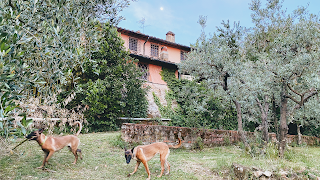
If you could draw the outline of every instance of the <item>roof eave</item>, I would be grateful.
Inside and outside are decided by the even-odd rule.
[[[175,43],[165,40],[151,36],[138,32],[131,31],[123,28],[117,27],[117,31],[120,33],[133,37],[135,37],[141,39],[147,40],[149,37],[149,40],[147,41],[151,42],[161,44],[165,46],[176,48],[186,51],[190,51],[191,49],[191,47],[183,45],[176,43]]]

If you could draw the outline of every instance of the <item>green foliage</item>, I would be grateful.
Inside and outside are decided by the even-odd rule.
[[[122,117],[146,117],[147,109],[146,90],[142,88],[143,81],[140,79],[141,73],[136,65],[134,64],[135,60],[131,58],[128,53],[124,48],[122,39],[118,35],[116,29],[108,24],[101,27],[103,36],[100,40],[101,45],[98,52],[93,53],[91,60],[87,60],[83,66],[83,72],[79,72],[83,78],[79,81],[79,85],[75,88],[76,94],[75,99],[68,104],[69,108],[77,107],[79,105],[85,105],[90,108],[83,113],[90,125],[90,131],[98,131],[115,130],[119,129],[122,121],[117,118]]]
[[[229,132],[228,134],[224,134],[223,139],[224,145],[226,146],[230,146],[231,145]]]
[[[0,1],[0,30],[2,34],[6,34],[9,38],[5,38],[10,42],[9,46],[12,52],[16,51],[24,56],[22,64],[30,67],[28,70],[28,77],[32,84],[24,88],[36,88],[35,96],[49,96],[60,91],[61,86],[75,86],[79,78],[74,69],[82,69],[84,61],[91,58],[93,52],[97,52],[99,48],[99,42],[100,34],[97,16],[101,16],[115,25],[123,18],[117,14],[129,4],[129,0],[122,0],[110,1],[98,0],[94,1],[78,0],[69,1],[63,0],[31,1],[9,0]],[[18,71],[20,78],[24,78],[22,71]],[[30,93],[28,90],[23,93]]]
[[[115,138],[111,139],[109,143],[111,143],[109,144],[115,147],[122,148],[120,149],[128,148],[128,146],[129,144],[122,139],[121,134],[119,136],[118,134]]]
[[[220,129],[236,129],[236,118],[234,109],[232,109],[230,105],[223,108],[219,99],[213,96],[213,92],[209,89],[205,83],[198,83],[194,81],[184,80],[180,80],[175,77],[175,72],[169,69],[163,68],[161,74],[163,79],[167,84],[170,89],[170,91],[166,94],[168,105],[167,107],[163,107],[160,103],[157,103],[157,98],[154,99],[160,109],[161,115],[172,119],[171,125],[179,126],[194,127],[202,127]],[[171,108],[172,99],[178,103],[178,107],[174,109]]]
[[[167,104],[168,105],[164,106],[160,103],[160,99],[153,91],[153,95],[152,93],[154,100],[155,104],[157,105],[161,114],[161,117],[164,118],[170,118],[176,115],[174,110],[172,106],[172,104],[173,98],[168,96],[170,95],[167,93],[166,92],[165,98],[167,102]]]
[[[256,92],[271,95],[278,95],[274,98],[280,106],[285,108],[280,108],[280,132],[279,140],[282,147],[280,153],[281,157],[285,148],[285,135],[287,132],[287,123],[294,122],[299,125],[308,123],[313,124],[315,128],[320,123],[319,114],[319,100],[314,97],[318,94],[319,86],[319,78],[318,67],[320,66],[319,55],[320,40],[314,37],[319,37],[319,16],[314,14],[309,14],[305,7],[300,7],[288,15],[282,7],[282,2],[278,1],[268,1],[263,9],[259,0],[253,0],[250,9],[253,11],[252,16],[255,26],[252,32],[246,38],[247,43],[244,50],[254,56],[256,60],[247,62],[243,64],[246,67],[244,73],[248,75],[245,81],[250,83],[250,89],[256,89]]]
[[[265,6],[262,5],[260,0],[253,0],[249,7],[252,11],[252,19],[255,26],[248,31],[243,28],[237,23],[232,27],[227,20],[222,22],[223,28],[218,28],[216,32],[207,37],[203,30],[197,41],[193,46],[193,50],[188,54],[186,60],[179,64],[179,72],[191,75],[198,83],[205,84],[214,91],[213,97],[219,97],[223,104],[235,100],[241,104],[241,115],[246,125],[251,121],[255,124],[260,124],[262,119],[267,119],[271,123],[271,115],[275,117],[280,117],[279,123],[273,125],[278,126],[282,124],[281,128],[271,128],[278,129],[283,132],[280,141],[284,138],[283,134],[287,134],[286,123],[294,121],[298,124],[311,124],[316,128],[320,123],[319,115],[320,111],[318,98],[314,98],[318,93],[320,87],[318,70],[320,65],[319,56],[320,43],[319,36],[319,16],[314,14],[309,14],[305,7],[300,7],[288,15],[282,6],[282,1],[273,0],[267,1]],[[270,100],[271,96],[274,100],[275,108],[270,108]],[[287,108],[280,108],[280,113],[275,106]],[[273,114],[269,113],[268,109],[273,110]],[[204,22],[202,18],[201,24],[204,28]],[[259,99],[263,103],[257,103]],[[261,110],[266,110],[263,114]]]
[[[197,138],[195,142],[192,146],[192,149],[195,150],[200,150],[200,151],[204,149],[204,145],[203,140],[201,137],[197,137]]]
[[[44,102],[48,97],[54,96],[63,90],[67,90],[74,89],[82,78],[88,83],[87,77],[80,77],[88,64],[97,58],[90,59],[99,53],[100,45],[106,41],[99,41],[104,38],[101,32],[101,26],[97,17],[103,18],[111,24],[116,25],[122,18],[118,13],[124,8],[129,5],[130,0],[122,0],[110,1],[98,0],[94,1],[78,0],[69,1],[61,0],[31,1],[9,0],[4,0],[0,2],[0,54],[1,58],[0,65],[0,85],[2,89],[0,93],[2,100],[0,127],[0,133],[5,134],[9,133],[8,129],[12,129],[12,122],[9,116],[15,105],[11,99],[20,100],[24,94],[26,99],[31,95],[39,98],[40,102]],[[128,108],[140,103],[134,100],[136,99],[129,96],[128,101],[122,110],[133,116],[139,114],[140,106],[136,108]],[[24,134],[26,130],[22,128],[29,123],[24,117],[21,122],[17,124],[21,129],[16,130]],[[102,53],[109,54],[105,58],[115,57],[122,58],[117,55],[118,51],[107,51]],[[110,45],[105,44],[104,47],[111,46],[119,46],[120,42],[115,37],[115,40],[109,39]],[[131,90],[135,88],[135,84],[133,83],[125,88]],[[48,106],[55,106],[56,101],[50,101]],[[134,96],[140,95],[141,91],[138,91]],[[94,83],[89,86],[95,88]],[[94,69],[100,64],[96,63]],[[68,92],[64,92],[61,94],[68,94]],[[77,98],[83,100],[81,96]],[[98,83],[98,87],[102,83]],[[91,117],[91,113],[87,114]]]
[[[0,35],[1,39],[0,46],[0,135],[7,137],[5,138],[12,137],[23,134],[24,136],[26,133],[26,127],[28,127],[33,120],[26,120],[26,116],[24,114],[22,119],[17,128],[14,127],[12,115],[15,110],[18,106],[17,106],[15,101],[22,97],[20,92],[23,90],[23,85],[29,84],[25,78],[21,78],[20,75],[25,77],[26,69],[22,62],[22,53],[18,51],[14,48],[12,43],[15,43],[16,39],[16,34],[13,36],[11,36],[7,33],[3,31],[4,26],[2,24],[0,27]]]
[[[22,134],[25,136],[27,133],[27,129],[25,128],[27,128],[32,124],[33,120],[31,119],[27,119],[26,117],[26,113],[23,113],[19,115],[23,117],[22,118],[20,122],[17,122],[17,124],[21,129]]]
[[[303,135],[310,136],[314,136],[319,137],[320,133],[320,126],[308,125],[303,125],[305,126],[301,127],[301,132]]]
[[[32,124],[33,120],[31,119],[27,119],[25,113],[18,115],[23,117],[21,120],[16,122],[17,127],[15,127],[14,122],[13,124],[14,118],[12,118],[13,112],[16,108],[17,110],[19,108],[13,100],[13,94],[12,94],[8,91],[1,96],[0,101],[1,102],[0,109],[0,135],[5,137],[7,139],[10,137],[16,138],[18,136],[25,136],[27,133],[27,128]]]

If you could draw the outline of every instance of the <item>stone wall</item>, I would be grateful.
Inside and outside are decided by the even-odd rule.
[[[151,125],[141,124],[125,123],[121,126],[122,137],[125,141],[130,143],[135,142],[145,144],[149,144],[155,142],[165,142],[169,144],[176,144],[178,136],[182,141],[182,146],[188,149],[196,142],[198,137],[201,137],[205,146],[215,146],[219,145],[232,144],[236,143],[240,141],[240,137],[237,131],[215,130],[202,129],[181,127],[171,126]],[[253,134],[254,133],[248,133],[248,135]]]
[[[165,85],[152,83],[146,83],[145,86],[146,87],[149,89],[147,93],[148,106],[148,110],[147,115],[148,113],[148,118],[152,118],[161,117],[161,115],[157,105],[155,104],[154,100],[153,93],[158,96],[162,105],[166,105],[165,94],[168,89],[169,88]]]
[[[320,138],[311,136],[304,136],[304,135],[300,138],[302,139],[302,143],[304,143],[308,145],[320,145]],[[291,144],[292,143],[296,143],[297,145],[298,140],[298,136],[296,135],[287,135],[287,143]]]
[[[147,82],[144,85],[145,88],[148,88],[147,96],[148,104],[148,108],[147,112],[148,118],[161,118],[161,114],[154,100],[153,94],[154,92],[157,97],[159,97],[160,101],[160,102],[163,106],[167,106],[167,102],[165,98],[166,93],[169,89],[166,84],[159,84]],[[174,101],[172,106],[175,107],[177,106],[177,103],[175,102]]]
[[[205,146],[216,146],[230,144],[235,144],[240,142],[240,137],[237,131],[225,130],[203,129],[180,127],[172,126],[150,125],[143,124],[123,123],[121,129],[122,138],[126,141],[130,143],[135,142],[145,144],[150,144],[154,142],[165,142],[172,145],[176,144],[178,136],[182,141],[182,146],[188,149],[196,142],[198,137],[201,137]],[[320,139],[316,137],[302,136],[302,142],[311,145],[319,144]],[[288,135],[287,139],[288,143],[297,142],[297,136],[293,135]],[[269,136],[271,141],[276,142],[276,136],[274,133],[270,133]],[[254,134],[251,132],[246,132],[248,137],[253,137]]]

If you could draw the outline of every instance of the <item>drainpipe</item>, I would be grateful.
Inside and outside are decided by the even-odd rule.
[[[149,39],[150,36],[149,35],[147,39],[144,43],[143,48],[143,55],[145,55],[145,45]]]

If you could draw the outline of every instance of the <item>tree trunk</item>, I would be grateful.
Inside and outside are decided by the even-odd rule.
[[[268,126],[267,119],[267,115],[264,115],[263,120],[262,118],[263,133],[263,139],[267,144],[269,141]]]
[[[238,101],[234,100],[233,101],[236,107],[237,115],[238,127],[238,131],[240,135],[241,140],[244,144],[247,149],[248,145],[247,141],[246,136],[243,130],[242,123],[241,107],[241,105]]]
[[[297,128],[298,138],[298,145],[301,145],[302,137],[302,135],[300,129],[301,125],[297,124]]]
[[[275,130],[277,140],[279,140],[279,129],[277,115],[277,111],[275,99],[274,94],[272,97],[272,104],[273,118]]]
[[[281,93],[280,92],[281,99],[280,116],[280,125],[279,142],[279,155],[281,158],[283,157],[286,145],[286,137],[288,130],[286,114],[287,114],[287,96],[286,98],[287,89],[285,81],[283,81]]]
[[[268,95],[265,95],[264,100],[264,105],[263,107],[259,99],[257,97],[256,99],[258,106],[260,109],[261,113],[262,129],[262,133],[264,142],[268,143],[269,142],[268,127],[267,117],[268,117],[269,106],[268,99],[269,99]]]

